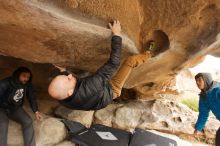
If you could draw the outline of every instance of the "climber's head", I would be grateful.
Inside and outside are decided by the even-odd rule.
[[[59,75],[54,78],[51,82],[48,88],[48,92],[50,96],[58,100],[63,100],[67,98],[73,94],[76,83],[76,78],[71,74],[67,75],[69,76],[65,75]]]

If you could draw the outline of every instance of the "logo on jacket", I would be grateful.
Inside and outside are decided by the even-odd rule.
[[[24,89],[18,89],[15,93],[15,94],[13,98],[14,101],[17,102],[21,99],[23,98]]]

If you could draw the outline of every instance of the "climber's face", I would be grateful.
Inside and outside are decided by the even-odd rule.
[[[200,77],[196,79],[196,83],[199,89],[202,90],[205,88],[205,83],[203,78],[201,77]]]

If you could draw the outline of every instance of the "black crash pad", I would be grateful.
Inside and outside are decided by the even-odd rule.
[[[128,146],[177,146],[177,142],[173,140],[159,135],[151,132],[147,131],[137,128],[136,128],[131,139],[130,145]]]
[[[78,122],[74,121],[67,120],[65,119],[60,120],[62,121],[70,134],[76,134],[88,128],[85,127],[85,126]]]
[[[113,128],[102,125],[96,124],[92,126],[91,127],[91,128],[85,130],[77,134],[72,135],[72,142],[77,144],[81,146],[129,146],[130,136],[131,138],[131,133],[126,131]]]

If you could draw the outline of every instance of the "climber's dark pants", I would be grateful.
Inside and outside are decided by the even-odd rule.
[[[12,112],[7,111],[7,112],[3,109],[0,108],[0,146],[7,146],[7,141],[8,129],[9,119],[10,119],[20,124],[21,124],[23,132],[24,141],[24,145],[27,146],[35,146],[34,129],[33,130],[32,120],[30,116],[22,109],[24,108],[19,107],[19,108],[15,110]]]
[[[216,146],[220,146],[220,128],[219,128],[216,134],[216,141],[215,139],[216,143]]]

